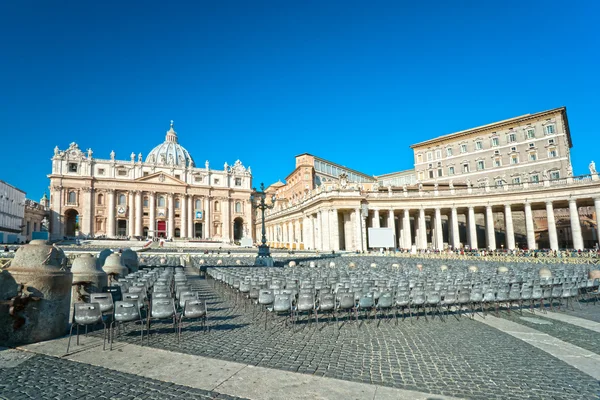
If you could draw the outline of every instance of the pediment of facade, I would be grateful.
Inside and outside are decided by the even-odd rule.
[[[186,183],[181,180],[163,172],[158,172],[153,174],[135,179],[134,182],[141,183],[169,184],[186,185]]]

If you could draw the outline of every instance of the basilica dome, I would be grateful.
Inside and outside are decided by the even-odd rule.
[[[173,126],[173,121],[171,121],[170,129],[166,133],[165,141],[157,146],[150,152],[146,158],[146,163],[151,163],[159,165],[171,165],[181,167],[194,167],[195,164],[189,152],[182,146],[178,142],[178,138]]]

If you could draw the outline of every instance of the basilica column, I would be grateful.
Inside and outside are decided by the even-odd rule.
[[[420,208],[419,211],[419,219],[418,223],[419,231],[418,237],[419,241],[418,245],[420,249],[427,249],[428,246],[427,237],[426,227],[425,212],[424,208]]]
[[[362,237],[361,220],[362,220],[360,207],[356,207],[353,213],[354,217],[354,225],[355,223],[354,231],[355,229],[353,248],[350,250],[356,250],[363,251],[362,244]]]
[[[84,191],[82,206],[83,213],[80,217],[82,224],[81,228],[81,232],[86,235],[93,235],[93,228],[94,204],[93,197],[94,189],[86,187],[82,189]]]
[[[575,199],[569,199],[569,207],[571,228],[573,240],[573,248],[577,250],[583,250],[583,240],[580,221],[579,216],[578,208]]]
[[[210,196],[206,196],[204,200],[205,204],[204,217],[205,222],[203,232],[204,239],[210,239],[212,236],[211,218],[210,200]]]
[[[149,197],[149,201],[148,205],[149,211],[149,237],[153,237],[152,238],[157,236],[156,231],[156,217],[155,213],[156,209],[155,200],[155,192],[150,192],[148,193]]]
[[[194,199],[192,195],[190,195],[187,199],[187,237],[192,238],[190,239],[195,239],[195,228],[194,224],[195,218],[195,211],[194,207],[195,203]]]
[[[412,242],[410,220],[410,212],[408,209],[404,209],[404,214],[402,222],[403,224],[403,229],[404,243],[403,247],[407,249],[411,249],[412,247]]]
[[[596,223],[596,240],[598,245],[600,246],[600,198],[596,198],[595,200],[594,198],[595,215]]]
[[[168,193],[168,208],[167,231],[167,237],[172,239],[173,237],[174,239],[175,224],[174,211],[174,194],[172,193]]]
[[[372,227],[375,228],[380,228],[380,222],[379,213],[379,209],[374,209],[373,212],[372,223]]]
[[[180,197],[180,204],[181,208],[180,219],[180,237],[183,238],[187,238],[188,236],[187,231],[188,225],[187,227],[188,215],[188,201],[187,194],[182,194]]]
[[[316,214],[315,240],[316,242],[314,248],[317,250],[322,250],[322,213],[319,209]]]
[[[558,240],[557,235],[555,218],[554,214],[552,201],[547,201],[546,204],[547,217],[548,233],[550,245],[551,250],[558,250]]]
[[[335,251],[339,251],[340,246],[339,233],[339,221],[338,210],[334,208],[329,211],[330,216],[329,220],[330,234],[329,233],[330,241],[330,245],[329,249]]]
[[[487,246],[489,250],[496,250],[495,230],[494,223],[492,206],[487,205],[486,208],[486,230]]]
[[[451,212],[451,219],[450,223],[451,227],[452,246],[454,249],[458,249],[461,247],[459,227],[458,220],[458,214],[457,209],[456,207],[452,207]]]
[[[471,249],[476,249],[478,248],[477,237],[477,233],[474,207],[470,206],[469,208],[468,206],[468,214],[469,236],[469,244]]]
[[[361,224],[361,237],[360,235],[362,242],[362,251],[367,251],[368,249],[367,236],[367,214],[363,215],[361,212],[360,216]]]
[[[310,249],[314,249],[314,216],[312,215],[307,215],[306,221],[307,223],[305,227],[306,231],[305,246],[305,248]]]
[[[230,206],[230,200],[227,196],[222,202],[222,212],[221,214],[223,222],[223,228],[222,235],[223,239],[226,243],[230,243],[231,241],[230,229],[231,225]]]
[[[143,236],[143,219],[142,196],[142,191],[136,191],[135,194],[135,236],[139,237]]]
[[[394,209],[390,208],[388,215],[388,223],[387,221],[388,228],[391,228],[392,230],[393,235],[394,239],[394,248],[398,247],[397,246],[396,233],[395,224],[395,220]]]
[[[526,202],[524,208],[525,206],[525,220],[526,226],[527,246],[528,250],[532,250],[536,249],[534,224],[532,210],[530,202]]]
[[[302,228],[301,227],[302,224],[300,219],[297,219],[296,221],[295,232],[296,237],[297,249],[300,249],[303,242],[304,236],[301,231]]]
[[[511,250],[515,250],[515,239],[513,222],[512,215],[511,204],[505,204],[505,225],[506,245],[507,249]]]
[[[135,214],[134,198],[135,194],[133,190],[128,191],[128,207],[129,205],[128,214],[128,236],[129,236],[133,238],[135,235]]]
[[[441,211],[439,207],[435,207],[435,228],[436,246],[437,250],[441,251],[444,250],[443,233],[442,228],[442,224]]]
[[[107,207],[108,207],[106,227],[107,227],[107,234],[106,232],[107,237],[112,238],[116,237],[115,232],[116,219],[115,210],[116,212],[115,205],[115,199],[116,193],[115,189],[107,189],[107,198],[108,196]]]

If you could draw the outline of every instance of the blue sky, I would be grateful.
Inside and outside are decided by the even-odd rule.
[[[416,1],[299,1],[154,2],[150,1],[1,1],[0,5],[0,36],[2,55],[0,66],[0,115],[3,149],[0,178],[26,191],[29,198],[38,199],[47,190],[53,147],[65,148],[74,140],[84,149],[92,147],[97,158],[108,158],[111,149],[123,160],[132,152],[145,154],[162,141],[172,118],[181,143],[201,166],[207,158],[215,168],[239,159],[253,170],[255,186],[285,178],[294,168],[294,155],[308,152],[373,175],[412,168],[411,144],[444,134],[520,115],[566,105],[574,144],[572,154],[575,174],[585,173],[590,160],[600,161],[598,149],[599,37],[596,18],[600,13],[600,3],[593,1]]]

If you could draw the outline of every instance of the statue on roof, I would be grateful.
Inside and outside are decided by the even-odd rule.
[[[132,163],[135,162],[135,154],[133,151],[130,156],[131,161]]]
[[[59,154],[59,150],[58,146],[55,146],[54,151],[54,155],[58,155]]]
[[[110,154],[110,158],[113,162],[115,159],[115,153],[113,149]]]
[[[595,162],[593,161],[591,161],[589,165],[590,174],[595,174],[597,173],[595,165]]]
[[[138,162],[142,162],[142,154],[141,151],[138,155]]]
[[[209,167],[209,162],[207,159],[205,162],[205,167],[208,171]]]
[[[91,148],[88,148],[87,151],[87,155],[89,159],[92,159],[93,152]]]

